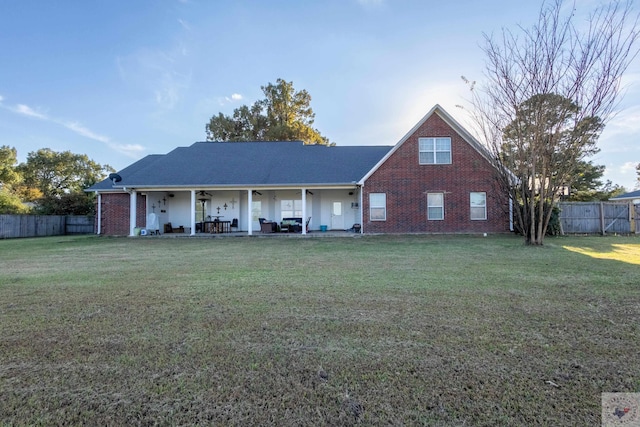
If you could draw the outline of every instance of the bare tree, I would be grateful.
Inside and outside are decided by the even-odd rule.
[[[582,159],[597,152],[596,142],[604,126],[614,113],[621,95],[621,77],[638,53],[638,16],[632,12],[632,3],[612,2],[593,11],[585,22],[575,23],[575,4],[567,9],[561,0],[553,0],[542,4],[537,23],[530,28],[519,27],[517,33],[503,28],[500,36],[486,35],[483,50],[486,55],[486,83],[477,87],[471,81],[473,114],[478,132],[493,152],[500,185],[513,203],[514,225],[524,236],[527,244],[542,245],[554,206]]]

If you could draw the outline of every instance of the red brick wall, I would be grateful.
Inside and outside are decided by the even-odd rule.
[[[102,195],[101,218],[101,234],[110,235],[129,235],[130,231],[129,225],[130,208],[130,195],[127,193],[108,193]],[[146,196],[139,194],[137,196],[136,226],[144,227],[146,224]]]
[[[407,139],[365,183],[363,197],[364,233],[402,233],[406,232],[429,233],[460,233],[505,232],[509,230],[509,220],[505,199],[496,192],[492,166],[439,116],[435,112]],[[452,165],[419,165],[418,137],[451,137]],[[386,193],[387,221],[370,221],[369,216],[369,194],[373,192]],[[470,220],[470,192],[487,192],[487,220]],[[444,220],[427,220],[427,192],[444,193]]]

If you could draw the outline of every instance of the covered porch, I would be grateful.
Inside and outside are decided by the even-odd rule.
[[[134,236],[145,230],[145,234],[203,235],[241,233],[248,235],[273,233],[284,234],[304,234],[315,231],[354,231],[354,225],[362,225],[362,193],[360,185],[354,184],[330,187],[285,187],[223,188],[217,187],[195,188],[141,188],[129,190],[130,235]],[[142,206],[146,209],[144,213],[136,211]],[[146,223],[140,224],[141,217],[146,218]],[[355,227],[358,233],[362,232],[361,228]]]

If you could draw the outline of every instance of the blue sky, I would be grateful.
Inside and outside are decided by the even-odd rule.
[[[45,147],[87,155],[95,161],[121,169],[147,154],[164,153],[205,139],[205,125],[214,113],[232,114],[233,109],[264,97],[259,87],[280,78],[293,82],[296,90],[305,89],[311,94],[316,128],[337,145],[394,145],[437,102],[464,125],[468,114],[455,105],[466,104],[467,88],[459,76],[481,81],[483,72],[482,33],[499,32],[503,27],[530,26],[536,18],[540,3],[505,0],[438,2],[427,0],[325,0],[321,1],[281,0],[196,0],[82,1],[3,0],[0,9],[0,144],[16,147],[21,162],[29,152]],[[592,159],[608,168],[605,177],[632,190],[636,180],[634,165],[640,161],[640,59],[636,60],[623,81],[627,91],[619,112],[600,139],[601,152]],[[577,0],[578,11],[587,12],[594,4],[594,0]]]

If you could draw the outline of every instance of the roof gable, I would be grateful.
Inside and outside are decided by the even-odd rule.
[[[437,103],[421,120],[417,122],[415,126],[404,135],[396,144],[367,174],[363,179],[362,182],[366,181],[377,170],[416,132],[433,114],[436,114],[466,142],[491,164],[494,163],[490,160],[492,157],[488,150]]]

